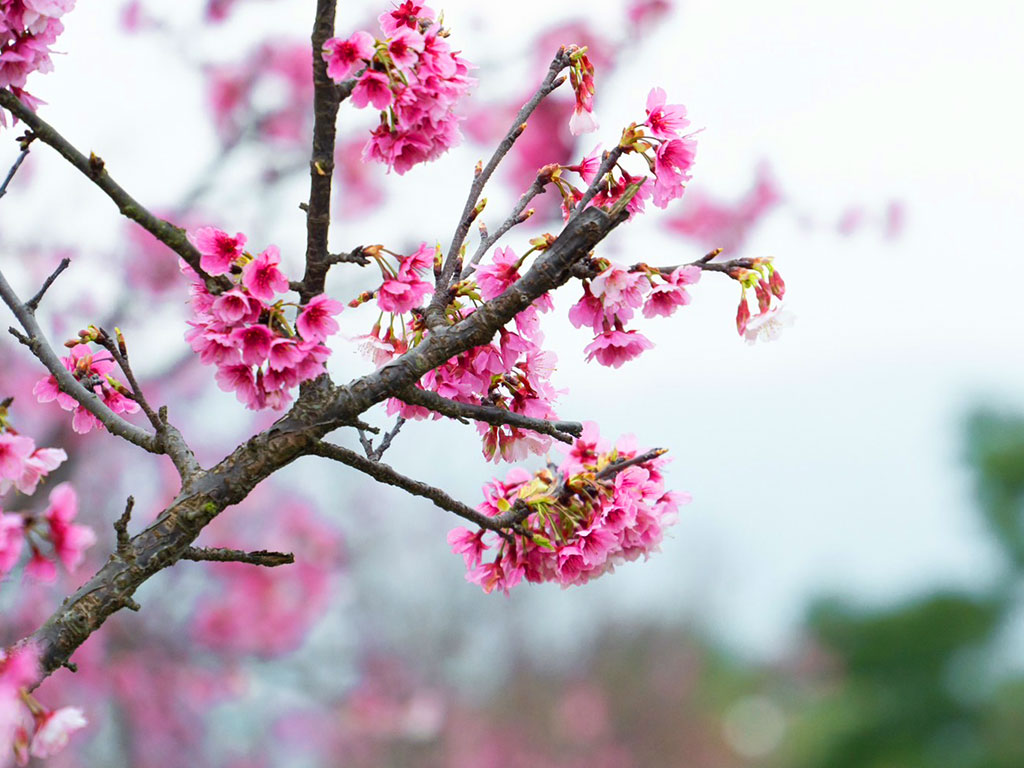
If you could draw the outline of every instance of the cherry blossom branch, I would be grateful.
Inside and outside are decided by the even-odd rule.
[[[8,172],[4,180],[0,185],[0,198],[4,197],[10,184],[17,172],[29,153],[30,144],[34,137],[31,133],[28,133],[25,138],[21,140],[21,149],[19,155]]]
[[[483,257],[512,227],[524,222],[529,218],[529,214],[523,215],[527,205],[537,196],[545,192],[545,187],[550,181],[550,176],[546,174],[538,174],[532,185],[523,194],[510,214],[493,234],[483,236],[477,250],[462,271],[461,279],[465,279],[472,274]]]
[[[433,329],[444,326],[443,310],[448,301],[449,286],[457,270],[458,255],[477,213],[477,204],[484,187],[497,167],[511,149],[515,142],[525,129],[527,120],[543,99],[564,82],[566,77],[558,75],[570,64],[570,59],[563,46],[558,52],[550,64],[548,72],[537,91],[516,115],[506,135],[498,145],[488,163],[476,174],[445,259],[441,273],[436,283],[434,295],[425,312],[428,325]]]
[[[164,453],[157,437],[124,420],[108,408],[98,396],[84,387],[64,365],[47,340],[34,316],[35,308],[21,302],[0,269],[0,298],[9,307],[24,330],[24,334],[12,327],[8,330],[36,356],[56,379],[61,390],[72,397],[99,420],[112,433],[152,453]]]
[[[453,513],[483,528],[496,531],[501,531],[513,523],[503,520],[504,516],[491,518],[458,501],[442,490],[423,482],[404,476],[388,465],[364,457],[353,451],[337,445],[321,441],[313,447],[311,454],[342,463],[366,474],[378,482],[400,488],[410,494],[428,499],[437,507]]]
[[[567,421],[552,421],[530,417],[497,406],[464,403],[448,399],[430,391],[413,388],[408,388],[396,393],[395,397],[409,404],[420,406],[453,418],[464,419],[468,418],[496,426],[511,426],[550,436],[564,443],[570,444],[582,434],[583,425],[577,422]]]
[[[301,301],[305,303],[314,296],[323,293],[326,275],[329,267],[328,240],[330,221],[330,207],[336,136],[336,123],[340,102],[337,86],[328,76],[326,63],[323,57],[324,45],[334,32],[337,0],[319,0],[311,38],[313,66],[314,102],[314,121],[310,167],[310,197],[306,207],[307,225],[307,242]]]
[[[649,450],[644,453],[629,459],[622,460],[611,463],[596,475],[596,480],[603,480],[612,478],[620,472],[629,467],[643,464],[653,460],[666,453],[668,449],[659,448]]]
[[[631,197],[627,192],[608,212],[592,206],[573,221],[569,222],[552,244],[534,262],[528,271],[501,295],[487,302],[458,323],[431,334],[420,344],[378,370],[334,391],[335,401],[315,418],[329,430],[348,423],[351,419],[376,404],[411,386],[425,374],[460,353],[489,342],[498,330],[539,297],[562,285],[570,278],[573,265],[584,257],[617,226],[628,218],[625,207]],[[291,413],[277,423],[281,429],[289,429],[300,423]]]
[[[170,248],[189,264],[203,279],[211,292],[218,293],[231,286],[226,278],[208,276],[200,267],[200,254],[188,240],[184,230],[152,214],[111,178],[102,159],[93,154],[87,158],[51,126],[22,104],[19,99],[5,89],[0,89],[0,106],[10,111],[27,125],[38,139],[49,145],[90,180],[114,202],[121,214],[137,223]]]
[[[163,430],[163,423],[146,399],[130,365],[126,349],[122,354],[122,348],[103,328],[98,328],[96,343],[108,351],[126,378],[131,391],[128,396],[138,404],[158,434]],[[120,336],[118,341],[123,341]]]
[[[276,567],[295,563],[294,554],[263,550],[253,551],[247,551],[222,548],[203,548],[189,547],[183,553],[179,559],[193,561],[229,562],[237,562],[267,567]]]
[[[601,184],[605,182],[605,177],[622,156],[624,149],[621,145],[618,145],[606,153],[591,183],[569,217],[569,223],[579,216],[594,198],[600,189]]]

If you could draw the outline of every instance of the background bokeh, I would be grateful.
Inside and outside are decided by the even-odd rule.
[[[773,179],[780,202],[740,231],[685,238],[651,214],[613,234],[604,256],[676,264],[723,243],[742,256],[776,256],[796,323],[773,343],[748,347],[734,333],[735,284],[706,274],[685,312],[643,328],[658,348],[617,371],[583,362],[584,336],[558,317],[576,297],[567,295],[544,329],[559,356],[560,414],[672,449],[667,482],[694,497],[657,556],[581,588],[519,586],[510,597],[480,594],[444,541],[452,520],[428,505],[311,460],[287,470],[284,487],[299,488],[343,531],[345,568],[310,635],[285,659],[237,662],[245,692],[210,709],[217,735],[204,737],[210,764],[377,765],[1016,766],[1024,759],[1017,734],[1024,725],[1020,496],[1024,482],[1024,371],[1014,286],[1020,262],[1024,113],[1016,96],[1024,69],[1018,38],[1024,19],[1018,3],[720,3],[684,2],[630,40],[621,2],[553,4],[522,0],[513,7],[456,1],[443,4],[454,46],[478,66],[477,111],[526,93],[546,53],[535,51],[538,33],[561,24],[578,24],[568,42],[615,41],[616,65],[596,78],[600,141],[615,142],[620,126],[639,118],[649,86],[662,85],[701,128],[697,167],[681,209],[709,200],[736,207],[762,175]],[[154,209],[173,210],[212,166],[218,175],[202,193],[198,220],[280,245],[288,264],[301,258],[306,180],[293,149],[244,146],[220,161],[223,143],[211,124],[204,74],[212,64],[239,61],[258,41],[308,37],[312,4],[249,0],[221,24],[204,23],[199,3],[144,6],[159,24],[126,34],[117,3],[84,5],[68,15],[56,72],[33,83],[48,119],[79,147],[100,153],[119,182]],[[40,146],[0,209],[0,244],[24,252],[89,247],[131,259],[133,247],[110,204]],[[399,178],[374,172],[389,204],[337,222],[331,236],[335,247],[449,238],[482,145],[468,142],[440,161]],[[388,463],[472,503],[491,475],[473,429],[446,423],[413,423],[388,453]],[[139,295],[123,312],[148,322],[139,365],[153,376],[181,357],[182,293],[157,312]],[[213,457],[253,426],[231,396],[197,386],[186,417]],[[92,292],[92,309],[121,294],[118,273],[99,269],[55,296]],[[367,2],[341,4],[339,34],[365,24],[378,10]],[[357,353],[342,351],[331,370],[342,382],[369,368]],[[157,577],[139,597],[145,606],[171,584],[203,578],[191,574]],[[488,193],[494,218],[517,197],[517,187]],[[344,334],[366,333],[373,316],[346,312]],[[331,287],[341,297],[361,291],[358,275],[341,274]],[[268,742],[254,752],[259,725],[284,713]],[[253,167],[274,167],[282,182],[253,184]],[[118,754],[108,723],[92,754]],[[342,128],[368,127],[367,115],[342,109]],[[262,104],[286,97],[279,82],[258,92]],[[14,160],[13,142],[4,142],[0,168]],[[597,139],[586,135],[575,149],[587,153]]]

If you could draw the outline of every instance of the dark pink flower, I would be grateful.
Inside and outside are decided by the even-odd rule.
[[[275,334],[267,326],[258,324],[235,329],[231,335],[231,339],[241,349],[242,361],[245,365],[260,365],[267,359]]]
[[[200,267],[210,275],[219,275],[228,273],[235,261],[241,254],[247,238],[241,233],[236,233],[235,237],[230,237],[227,233],[212,227],[204,227],[196,230],[189,235],[189,239],[201,254]]]
[[[365,108],[369,103],[379,110],[384,110],[392,104],[393,96],[389,79],[386,73],[374,70],[368,69],[359,79],[351,94],[350,101],[356,108]]]
[[[327,64],[327,75],[336,82],[341,82],[361,63],[372,59],[374,52],[374,39],[369,33],[362,31],[356,31],[347,41],[336,38],[329,39],[325,44],[322,54],[323,59]]]
[[[425,44],[424,37],[416,30],[404,27],[395,32],[392,38],[388,40],[387,47],[388,52],[395,64],[404,69],[409,69],[419,60],[419,56],[423,52]]]
[[[666,105],[667,95],[663,88],[655,87],[649,93],[646,106],[647,118],[646,124],[651,130],[652,134],[660,138],[675,138],[679,136],[679,132],[687,127],[690,123],[686,116],[687,111],[684,105]]]
[[[596,337],[593,342],[584,349],[588,361],[596,358],[601,365],[617,368],[624,363],[637,357],[645,350],[653,348],[654,344],[637,331],[612,330],[604,332]]]
[[[343,309],[343,304],[328,297],[324,294],[320,294],[308,302],[298,317],[296,324],[299,331],[306,340],[323,341],[328,337],[337,332],[339,327],[333,316],[339,314]]]
[[[663,282],[655,284],[645,302],[643,309],[644,316],[649,318],[657,316],[669,317],[678,307],[690,304],[690,297],[684,286],[694,284],[700,280],[701,270],[698,266],[682,266],[673,271],[670,276],[662,277]]]
[[[283,293],[289,290],[289,281],[278,268],[280,261],[280,255],[277,247],[272,245],[244,267],[242,274],[242,283],[252,296],[267,302],[273,301],[276,293]]]
[[[495,298],[503,292],[520,277],[517,268],[518,258],[509,246],[508,248],[497,248],[492,257],[492,263],[479,268],[476,273],[476,279],[483,299],[488,300]]]
[[[434,20],[434,11],[425,5],[411,0],[407,0],[396,6],[393,10],[387,11],[380,15],[378,19],[382,29],[388,36],[403,28],[418,29],[420,20],[429,21]]]

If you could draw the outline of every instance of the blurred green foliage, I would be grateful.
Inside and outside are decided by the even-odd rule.
[[[1024,564],[1024,418],[980,411],[967,421],[967,458],[975,475],[979,508],[1007,560],[1001,576],[977,593],[935,593],[882,609],[865,609],[835,600],[822,601],[808,612],[807,633],[833,659],[835,674],[797,704],[789,739],[773,763],[794,768],[1017,768],[1024,766],[1024,677],[1012,670],[1013,661],[1019,665],[1020,613],[1017,589]]]

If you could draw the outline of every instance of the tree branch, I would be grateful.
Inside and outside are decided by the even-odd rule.
[[[315,295],[323,293],[326,275],[329,267],[328,241],[337,116],[342,94],[327,74],[327,65],[323,58],[324,45],[334,32],[337,0],[317,0],[317,9],[311,40],[313,59],[314,106],[314,121],[310,169],[310,197],[306,207],[307,223],[307,243],[301,300],[303,304]]]
[[[458,256],[474,218],[477,204],[484,187],[497,167],[526,127],[526,121],[543,99],[564,82],[565,78],[558,75],[569,65],[570,59],[563,46],[552,60],[548,72],[537,91],[516,115],[505,137],[499,144],[486,166],[477,175],[473,182],[446,256],[441,273],[436,282],[435,291],[425,313],[428,326],[435,330],[444,326],[444,308],[448,302],[448,289],[457,270]]]
[[[27,335],[22,334],[13,328],[9,329],[40,361],[56,379],[61,390],[68,394],[97,418],[112,433],[152,453],[164,453],[157,437],[128,422],[110,410],[98,396],[84,387],[63,364],[46,339],[34,316],[34,308],[22,303],[0,270],[0,298],[10,308]],[[59,266],[53,277],[63,269]]]
[[[360,471],[381,483],[400,488],[413,495],[428,499],[436,506],[459,516],[483,528],[501,532],[510,525],[504,515],[492,518],[478,512],[467,505],[455,499],[442,490],[423,482],[404,476],[388,465],[366,458],[353,451],[331,443],[320,441],[311,449],[310,454],[337,461]]]
[[[180,559],[192,561],[237,562],[267,567],[277,567],[283,565],[293,564],[295,559],[293,554],[266,550],[248,551],[220,548],[204,548],[188,547],[182,554]]]
[[[212,277],[206,274],[200,266],[200,254],[188,240],[184,230],[155,216],[133,198],[111,178],[102,160],[94,154],[87,158],[51,126],[22,104],[18,98],[5,89],[0,89],[0,107],[6,108],[26,124],[38,139],[49,145],[102,190],[117,206],[122,215],[136,222],[180,256],[204,280],[211,293],[218,293],[230,288],[230,281],[222,276]]]
[[[497,426],[505,425],[528,430],[553,437],[563,443],[572,444],[582,433],[583,425],[577,422],[565,421],[552,421],[529,417],[497,406],[469,404],[448,399],[430,391],[409,387],[395,394],[396,398],[409,404],[421,406],[450,417],[462,419],[467,418]]]
[[[487,251],[501,239],[512,227],[525,221],[529,218],[529,214],[524,215],[525,208],[536,196],[545,192],[546,184],[550,182],[550,177],[539,173],[532,185],[523,194],[510,214],[493,234],[482,237],[477,250],[462,271],[461,278],[464,279],[471,275]]]
[[[0,199],[6,194],[9,185],[29,153],[30,144],[34,137],[31,133],[28,133],[26,139],[23,140],[21,150],[17,158],[7,174],[4,180],[0,185]]]

